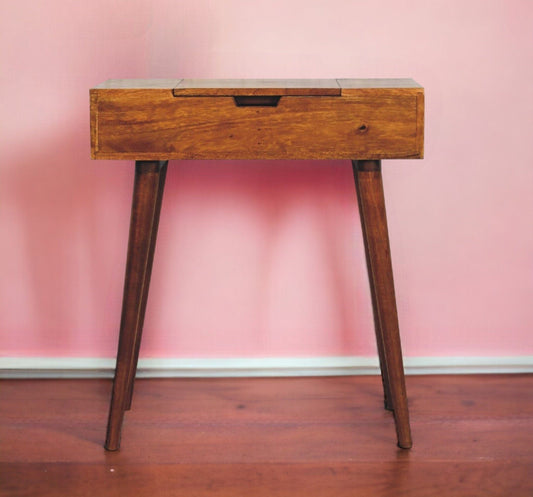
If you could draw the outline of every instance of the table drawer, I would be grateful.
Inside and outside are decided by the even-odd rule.
[[[418,88],[401,91],[397,89],[364,89],[346,94],[318,96],[277,95],[211,96],[175,96],[170,88],[135,89],[91,89],[91,117],[92,157],[98,159],[126,159],[149,160],[188,159],[345,159],[421,158],[423,154],[423,90]]]

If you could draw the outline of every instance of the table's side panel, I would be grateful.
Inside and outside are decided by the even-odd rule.
[[[379,89],[345,97],[303,97],[283,96],[276,107],[237,107],[232,97],[173,97],[171,92],[166,90],[96,90],[92,110],[92,145],[93,159],[139,159],[152,160],[187,159],[376,159],[421,157],[422,145],[419,105],[419,90],[409,90],[399,95],[396,90]]]
[[[420,159],[424,158],[424,138],[425,116],[425,97],[423,89],[417,93],[417,143],[417,149],[419,152],[419,157]]]
[[[98,111],[98,92],[92,88],[90,91],[90,126],[91,148],[91,158],[93,159],[97,158],[97,154],[99,149],[98,142],[99,133],[98,132],[98,124],[99,120]]]
[[[146,88],[146,82],[139,83],[139,88],[121,88],[122,80],[110,80],[99,87],[90,90],[91,158],[96,159],[131,159],[166,160],[166,155],[161,152],[133,156],[127,141],[137,141],[138,131],[144,130],[154,136],[146,142],[153,145],[147,149],[152,150],[158,146],[158,123],[163,123],[166,119],[160,107],[158,110],[154,105],[172,101],[172,86],[167,83],[163,84],[163,88],[152,87]],[[108,142],[118,143],[110,150]],[[104,110],[111,108],[111,113]],[[129,136],[129,140],[123,135]]]

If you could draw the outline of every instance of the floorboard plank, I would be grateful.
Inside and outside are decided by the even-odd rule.
[[[179,495],[196,496],[342,496],[346,495],[423,497],[430,495],[478,496],[533,496],[533,375],[425,376],[407,378],[414,446],[410,452],[396,448],[392,414],[383,409],[379,377],[180,379],[138,380],[133,408],[126,415],[121,451],[112,454],[102,450],[111,384],[108,380],[5,380],[0,385],[0,496],[115,496],[129,494],[137,496]]]
[[[470,497],[478,495],[486,497],[530,497],[533,492],[530,465],[498,462],[459,463],[449,462],[425,462],[407,463],[402,461],[393,463],[348,463],[334,464],[326,462],[319,464],[209,464],[125,465],[71,464],[8,464],[3,468],[10,477],[3,487],[4,495],[12,497],[55,497],[62,495],[73,497],[91,497],[96,496],[117,497],[126,495],[145,496],[165,496],[269,497],[276,496],[307,497],[311,496],[352,497],[356,495],[388,497],[418,497],[439,496]]]

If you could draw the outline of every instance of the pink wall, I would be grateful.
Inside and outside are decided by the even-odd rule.
[[[426,160],[383,163],[404,351],[408,356],[533,355],[533,87],[533,4],[528,0],[376,0],[372,1],[272,0],[268,2],[196,0],[93,0],[89,1],[3,2],[0,9],[2,120],[0,134],[0,354],[10,356],[113,356],[116,346],[132,184],[132,164],[89,160],[88,89],[110,77],[412,77],[426,87]],[[143,347],[143,356],[371,355],[375,353],[368,288],[350,163],[245,163],[173,162],[169,172]]]

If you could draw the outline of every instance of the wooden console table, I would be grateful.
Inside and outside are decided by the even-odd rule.
[[[408,79],[246,80],[110,80],[90,90],[91,116],[91,158],[135,160],[135,177],[119,343],[105,449],[118,450],[125,409],[130,410],[168,159],[348,159],[352,161],[365,247],[386,408],[394,412],[398,443],[404,449],[412,446],[381,173],[381,159],[414,159],[423,157],[424,91],[418,84]]]

